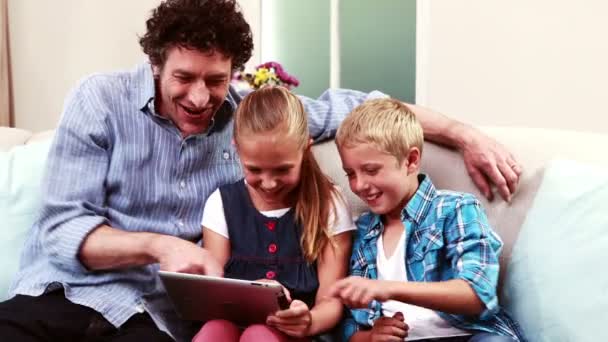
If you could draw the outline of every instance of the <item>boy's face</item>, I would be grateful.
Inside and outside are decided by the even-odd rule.
[[[372,143],[363,143],[339,148],[343,168],[348,178],[351,190],[367,204],[372,212],[382,215],[388,215],[400,219],[401,211],[419,187],[417,177],[420,158],[420,153],[417,147],[411,147],[408,157],[399,163],[396,157],[380,150]]]

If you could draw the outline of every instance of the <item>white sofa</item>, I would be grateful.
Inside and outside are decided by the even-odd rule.
[[[508,127],[484,127],[483,130],[507,146],[521,163],[524,170],[517,192],[510,204],[498,198],[490,203],[481,196],[466,173],[460,154],[456,151],[451,150],[429,143],[424,146],[422,170],[429,174],[437,187],[473,193],[481,199],[486,209],[490,221],[505,243],[505,247],[501,258],[502,270],[501,282],[502,294],[505,304],[514,310],[531,310],[529,300],[539,300],[538,308],[551,298],[542,298],[544,285],[536,289],[536,293],[525,299],[517,288],[521,281],[521,270],[518,270],[518,278],[503,288],[504,279],[509,276],[511,264],[518,266],[524,262],[510,263],[511,255],[522,225],[534,226],[533,217],[525,221],[550,161],[555,158],[561,158],[599,167],[608,166],[608,155],[602,149],[608,146],[608,135],[557,130]],[[608,334],[601,338],[597,336],[600,326],[586,326],[588,333],[581,333],[578,326],[568,326],[572,321],[560,323],[564,316],[558,313],[560,308],[542,308],[538,321],[530,322],[529,312],[520,312],[519,319],[525,318],[527,322],[521,322],[529,338],[534,341],[565,341],[608,340]],[[52,131],[36,134],[16,129],[0,128],[0,150],[5,156],[28,152],[22,148],[34,143],[47,144],[52,135]],[[315,152],[324,170],[345,189],[348,188],[333,141],[315,146]],[[587,311],[596,315],[603,312],[608,323],[608,280],[604,277],[591,283],[599,286],[588,291],[598,290],[601,301],[594,298],[592,302],[604,306],[588,311],[586,303],[580,303],[580,310],[577,315],[584,315]],[[19,195],[21,190],[5,179],[3,184],[3,174],[12,171],[0,169],[0,195],[13,194]],[[354,213],[359,213],[366,208],[354,195],[347,190]],[[535,328],[545,323],[559,325],[559,336],[555,339],[546,336],[553,336],[551,330],[545,327]],[[604,202],[593,206],[595,214],[605,211],[608,205]],[[535,271],[524,271],[531,284],[536,284]],[[608,242],[608,226],[604,234],[596,237],[603,242]],[[34,179],[38,182],[30,184],[30,190],[35,196],[37,189],[31,187],[39,185],[39,179]],[[6,288],[1,283],[6,283],[7,279],[0,279],[0,289]],[[569,253],[576,256],[577,250],[575,245]],[[546,229],[548,233],[552,227],[542,227],[535,230]],[[2,230],[19,228],[2,226]],[[552,272],[569,272],[569,269],[558,270]],[[605,269],[598,270],[598,274],[607,271]],[[577,232],[585,227],[576,227]],[[607,256],[605,252],[597,258]],[[590,335],[598,339],[588,339]],[[518,304],[519,300],[528,302]],[[7,186],[13,189],[7,192]]]

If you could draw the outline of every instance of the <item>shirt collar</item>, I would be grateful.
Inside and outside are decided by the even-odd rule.
[[[403,219],[410,217],[418,226],[427,214],[431,207],[432,201],[436,195],[437,191],[430,179],[429,175],[422,174],[418,175],[419,186],[416,192],[408,202],[402,211],[402,221]]]
[[[148,61],[137,66],[136,71],[135,79],[136,103],[139,109],[144,109],[148,104],[148,103],[154,99],[155,89],[155,84],[151,65]]]
[[[424,174],[419,174],[418,176],[419,186],[417,190],[401,212],[401,217],[402,221],[409,219],[413,220],[418,226],[423,221],[431,207],[432,201],[436,195],[437,191],[431,181],[429,176]],[[370,213],[371,217],[369,221],[367,232],[364,237],[364,239],[369,240],[377,237],[382,231],[383,226],[381,219],[381,215]]]
[[[230,84],[229,87],[228,93],[225,100],[224,105],[228,104],[229,105],[232,112],[236,111],[237,107],[240,102],[242,98],[242,96],[232,84]]]

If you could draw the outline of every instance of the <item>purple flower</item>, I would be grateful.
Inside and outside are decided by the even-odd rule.
[[[284,69],[281,64],[275,61],[270,61],[261,64],[255,67],[255,71],[261,68],[267,69],[276,76],[275,81],[271,84],[278,84],[284,86],[289,89],[299,86],[299,80],[295,77],[287,73]],[[247,73],[242,69],[235,74],[234,79],[238,81],[244,80],[248,82],[252,87],[257,88],[264,85],[256,85],[252,84],[254,77],[252,73]]]

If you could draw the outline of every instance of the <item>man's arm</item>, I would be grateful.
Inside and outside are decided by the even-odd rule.
[[[483,195],[489,199],[494,199],[490,184],[494,184],[500,194],[506,201],[510,201],[512,195],[516,189],[522,170],[513,155],[502,145],[479,130],[469,125],[456,121],[428,108],[406,103],[416,115],[423,127],[425,139],[435,142],[461,151],[467,171]],[[309,129],[314,140],[318,141],[333,138],[342,120],[357,106],[368,99],[386,97],[381,92],[375,91],[368,94],[358,91],[343,89],[332,89],[326,91],[316,100],[305,97],[300,97],[309,115]]]
[[[502,145],[472,126],[459,122],[427,108],[411,104],[407,104],[416,115],[423,128],[425,139],[440,144],[461,150],[466,168],[473,181],[487,199],[493,199],[493,194],[490,187],[490,182],[495,185],[499,193],[506,201],[510,201],[512,195],[516,189],[522,170],[512,154]]]
[[[157,252],[162,236],[157,234],[149,233],[131,233],[113,228],[107,225],[101,225],[91,232],[84,241],[79,251],[79,258],[86,268],[93,270],[105,270],[145,265],[158,262]]]
[[[110,152],[112,145],[110,138],[110,130],[101,111],[95,109],[91,99],[99,98],[100,89],[94,78],[88,78],[76,87],[68,96],[48,157],[43,185],[43,197],[41,213],[38,223],[40,243],[50,261],[58,267],[77,273],[83,273],[88,271],[82,264],[77,256],[85,238],[99,226],[108,224],[105,213],[104,203],[106,199],[105,181],[110,163]]]
[[[141,266],[153,263],[160,263],[160,270],[186,273],[205,274],[219,276],[223,275],[223,268],[208,251],[193,243],[174,236],[142,232],[128,232],[110,227],[106,225],[102,225],[94,230],[84,241],[79,253],[80,260],[89,270],[107,270]]]
[[[40,244],[51,262],[58,267],[77,273],[84,273],[95,270],[131,267],[160,262],[163,269],[175,271],[214,271],[213,265],[207,266],[206,262],[212,262],[201,248],[187,241],[174,237],[156,234],[127,232],[116,227],[110,227],[106,215],[106,179],[111,158],[112,134],[102,110],[96,109],[94,102],[104,98],[101,85],[95,78],[89,78],[80,84],[67,98],[64,111],[49,154],[43,188],[44,195],[40,218],[37,225],[40,230]]]

